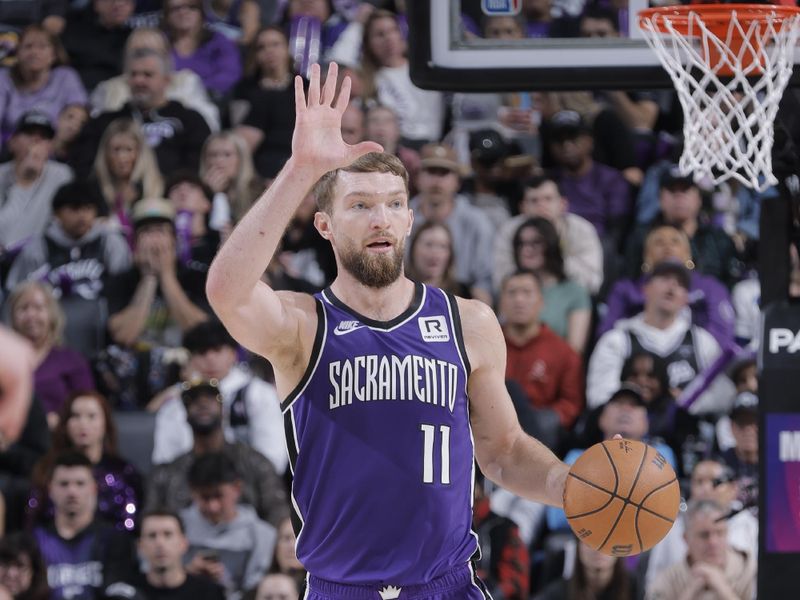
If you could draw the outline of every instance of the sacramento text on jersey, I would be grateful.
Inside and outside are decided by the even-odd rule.
[[[329,396],[329,406],[331,410],[350,405],[356,400],[362,402],[389,400],[415,400],[425,403],[449,408],[451,414],[455,407],[459,371],[456,365],[447,361],[414,355],[408,355],[404,357],[392,356],[364,355],[345,360],[329,362],[329,378],[333,391]]]

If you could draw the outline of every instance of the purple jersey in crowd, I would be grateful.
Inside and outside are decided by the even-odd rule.
[[[366,318],[343,304],[329,289],[316,296],[319,323],[309,366],[299,385],[283,403],[290,462],[294,475],[292,494],[298,558],[312,575],[338,583],[401,586],[428,582],[459,566],[467,566],[478,550],[476,535],[472,531],[473,448],[466,387],[469,370],[456,301],[440,290],[418,284],[410,308],[387,323]]]

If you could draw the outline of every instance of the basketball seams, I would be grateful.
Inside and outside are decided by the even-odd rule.
[[[573,519],[582,518],[594,514],[603,510],[609,506],[613,502],[616,497],[612,495],[606,503],[600,507],[596,509],[587,512],[574,515],[564,515],[568,519]]]
[[[599,551],[601,551],[608,541],[613,533],[622,516],[624,513],[625,509],[628,504],[623,500],[623,505],[618,514],[605,539],[597,549]]]
[[[677,476],[671,480],[655,488],[646,494],[642,500],[639,504],[635,504],[637,508],[645,511],[668,522],[674,523],[675,518],[671,519],[662,515],[658,513],[653,510],[643,506],[646,500],[653,494],[663,489],[672,484],[677,482]]]
[[[570,472],[568,476],[572,477],[586,484],[599,490],[612,495],[612,499],[616,498],[639,509],[652,514],[657,517],[661,518],[670,522],[675,522],[660,514],[638,503],[633,502],[619,495],[577,475]],[[672,480],[664,484],[653,490],[644,498],[647,498],[652,493],[664,488],[671,483],[677,481],[677,477]],[[576,517],[567,517],[571,519]]]
[[[633,492],[639,480],[643,466],[645,462],[647,456],[648,450],[648,446],[644,445],[644,450],[641,461],[626,499],[630,501]]]
[[[615,497],[619,498],[618,494],[615,492],[602,487],[597,484],[571,472],[569,472],[568,475],[588,485]]]
[[[619,484],[619,475],[615,464],[613,458],[610,453],[606,446],[605,442],[601,442],[601,446],[605,453],[608,459],[613,471],[615,479],[614,489],[613,494],[617,496]]]

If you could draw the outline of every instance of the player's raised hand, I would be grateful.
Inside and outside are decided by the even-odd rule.
[[[338,68],[337,63],[330,63],[324,85],[321,81],[320,68],[318,64],[312,65],[307,97],[304,91],[302,78],[298,76],[295,80],[296,120],[292,143],[292,158],[299,163],[308,166],[314,166],[322,174],[328,171],[347,166],[359,157],[370,152],[379,152],[384,149],[376,142],[364,142],[354,145],[350,145],[344,142],[341,135],[341,127],[342,115],[348,104],[350,96],[351,82],[349,77],[345,77],[337,98],[336,91]]]

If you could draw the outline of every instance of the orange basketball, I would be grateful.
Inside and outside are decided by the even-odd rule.
[[[673,468],[657,450],[639,441],[616,439],[596,444],[584,452],[569,470],[564,493],[564,510],[568,521],[576,536],[592,548],[609,555],[622,557],[641,553],[651,548],[669,532],[678,513],[680,494],[679,485]]]

